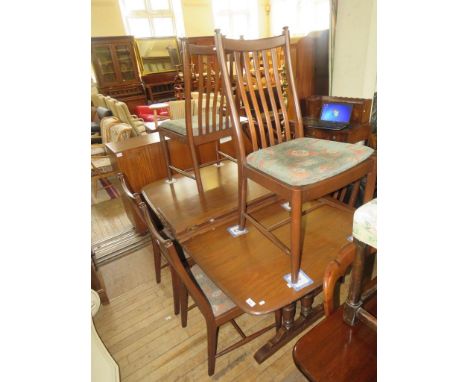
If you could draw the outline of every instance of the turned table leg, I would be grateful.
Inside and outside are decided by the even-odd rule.
[[[275,313],[275,317],[278,321],[278,315],[281,314],[281,326],[277,331],[274,337],[272,338],[254,354],[254,359],[260,364],[272,355],[310,325],[322,317],[324,313],[322,304],[314,308],[312,306],[315,296],[322,291],[320,287],[318,289],[301,298],[301,310],[300,315],[297,320],[295,320],[296,306],[297,301],[294,302],[282,308],[280,313]]]

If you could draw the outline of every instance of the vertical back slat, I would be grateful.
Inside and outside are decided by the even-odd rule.
[[[278,96],[284,122],[284,128],[286,137],[286,141],[291,139],[289,119],[288,120],[287,112],[283,97],[281,93],[281,80],[279,75],[278,68],[277,50],[273,48],[272,53],[272,63],[274,76],[276,85],[276,89]]]
[[[203,69],[203,57],[200,55],[198,55],[198,106],[197,111],[198,125],[198,132],[200,136],[202,133],[201,129],[202,125],[202,110],[204,82]]]
[[[270,73],[270,68],[271,50],[269,55],[267,55],[267,50],[262,50],[262,56],[264,64],[266,84],[273,113],[275,124],[277,136],[278,143],[282,143],[283,139],[282,138],[282,134],[280,120],[278,112],[278,106],[277,106],[271,80]]]
[[[265,131],[264,127],[261,113],[259,109],[256,97],[255,90],[252,80],[251,68],[250,63],[250,52],[246,52],[244,55],[244,61],[246,77],[248,89],[254,110],[260,138],[261,143],[261,147],[264,148],[268,147],[266,142]]]
[[[263,83],[261,73],[261,69],[258,58],[258,52],[253,52],[253,65],[256,77],[258,90],[261,101],[266,122],[268,131],[269,145],[274,145],[275,143],[273,128],[272,127],[269,109],[265,96]],[[263,65],[265,80],[266,82],[267,73],[264,65]]]
[[[205,85],[206,83],[205,102],[205,121],[204,128],[207,134],[208,133],[210,132],[210,122],[209,118],[210,110],[211,90],[212,84],[211,85],[212,79],[212,66],[211,68],[212,61],[210,56],[203,56],[206,61],[206,78]]]
[[[217,59],[215,59],[214,62],[213,74],[214,86],[214,90],[212,102],[212,131],[222,130],[222,126],[220,123],[221,121],[218,122],[216,117],[218,112],[217,109],[218,98],[218,94],[220,89],[220,83],[221,79],[220,74],[220,69],[219,64]]]
[[[245,91],[244,82],[245,80],[244,75],[249,75],[243,71],[241,64],[242,61],[240,52],[236,51],[234,53],[234,59],[237,75],[237,82],[238,90],[241,96],[242,101],[244,105],[249,125],[249,129],[250,131],[253,149],[256,151],[259,147],[258,146],[257,138],[249,101]]]
[[[224,118],[227,118],[227,115],[224,110],[225,106],[225,91],[223,82],[220,86],[220,95],[219,114],[219,122],[220,130],[222,127]],[[221,67],[220,70],[220,81],[222,81],[221,72]],[[226,55],[225,58],[226,60]]]

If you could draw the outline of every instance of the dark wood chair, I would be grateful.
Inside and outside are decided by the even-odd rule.
[[[341,249],[336,259],[329,263],[324,274],[323,286],[325,319],[303,336],[296,344],[293,350],[293,358],[297,367],[309,381],[320,382],[372,382],[377,380],[377,335],[373,330],[364,325],[349,326],[343,319],[343,311],[344,305],[339,305],[339,291],[336,284],[348,271],[353,263],[356,253],[356,247],[354,243],[349,243]],[[376,312],[377,308],[376,287],[376,278],[367,284],[368,288],[362,296],[364,306],[370,311]]]
[[[238,234],[243,234],[247,220],[286,253],[291,256],[291,273],[293,283],[297,282],[301,262],[303,237],[302,216],[302,204],[307,201],[319,199],[367,176],[368,180],[364,198],[366,202],[372,197],[375,185],[375,162],[372,149],[363,146],[304,137],[302,118],[291,66],[289,32],[286,26],[282,35],[258,40],[234,40],[225,38],[216,29],[215,42],[223,78],[223,83],[234,126],[233,136],[236,145],[239,168],[239,223],[237,228]],[[288,201],[291,211],[290,221],[291,227],[290,246],[289,248],[272,233],[272,229],[261,225],[246,209],[247,179],[253,180]],[[240,101],[247,118],[247,135],[251,141],[253,152],[247,155],[243,139],[244,134],[239,116],[237,97]],[[230,67],[235,68],[236,86],[234,95],[231,79]],[[284,60],[285,66],[279,65]]]
[[[146,224],[146,220],[139,207],[140,203],[144,202],[144,198],[142,194],[133,192],[127,182],[123,173],[117,173],[123,190],[125,194],[132,202],[133,207],[136,209],[137,214],[142,221]],[[157,284],[161,282],[161,269],[167,267],[169,263],[162,264],[161,254],[159,246],[151,234],[151,237],[154,259],[156,279]],[[177,275],[172,268],[170,268],[171,274],[174,304],[174,314],[178,315],[180,311],[179,288],[179,281]],[[160,232],[163,237],[167,238],[171,237],[169,232],[165,230],[165,227],[157,215],[149,208],[149,214],[152,224],[158,232]]]
[[[279,324],[276,322],[248,336],[245,335],[234,319],[245,313],[229,299],[207,276],[197,264],[191,267],[185,259],[181,247],[176,247],[173,241],[163,237],[154,225],[144,202],[139,205],[148,225],[151,234],[160,247],[161,252],[167,259],[179,277],[181,282],[180,286],[181,312],[181,321],[182,327],[186,327],[187,323],[188,301],[188,293],[192,297],[205,319],[207,327],[208,353],[208,375],[210,376],[214,374],[216,358],[225,354],[254,339]],[[218,333],[219,327],[227,322],[231,323],[242,338],[235,343],[221,351],[217,352]]]
[[[159,132],[167,170],[168,181],[172,182],[173,171],[195,180],[199,192],[203,192],[203,186],[200,174],[200,162],[198,152],[198,146],[211,142],[216,142],[216,162],[219,166],[221,158],[236,160],[220,150],[220,139],[231,135],[232,130],[229,120],[229,114],[226,110],[226,102],[221,83],[221,75],[214,46],[205,46],[188,44],[186,40],[182,39],[183,62],[185,105],[185,117],[181,119],[173,119],[160,122],[157,131]],[[183,169],[177,168],[172,164],[166,137],[177,140],[189,146],[193,167],[193,174]],[[208,165],[215,162],[203,164]]]

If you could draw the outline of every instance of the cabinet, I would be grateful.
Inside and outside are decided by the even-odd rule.
[[[159,102],[163,102],[176,99],[175,89],[176,81],[178,73],[177,71],[166,71],[168,72],[154,73],[142,76],[148,100],[153,103]]]
[[[91,39],[91,50],[92,62],[96,77],[99,93],[107,95],[126,103],[132,113],[136,105],[146,104],[146,99],[144,89],[140,77],[135,51],[135,45],[133,36],[116,36],[112,37],[95,37]]]

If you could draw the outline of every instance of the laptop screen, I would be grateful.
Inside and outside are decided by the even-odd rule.
[[[321,121],[333,122],[344,123],[348,123],[350,120],[353,104],[335,103],[323,103],[320,118]]]

